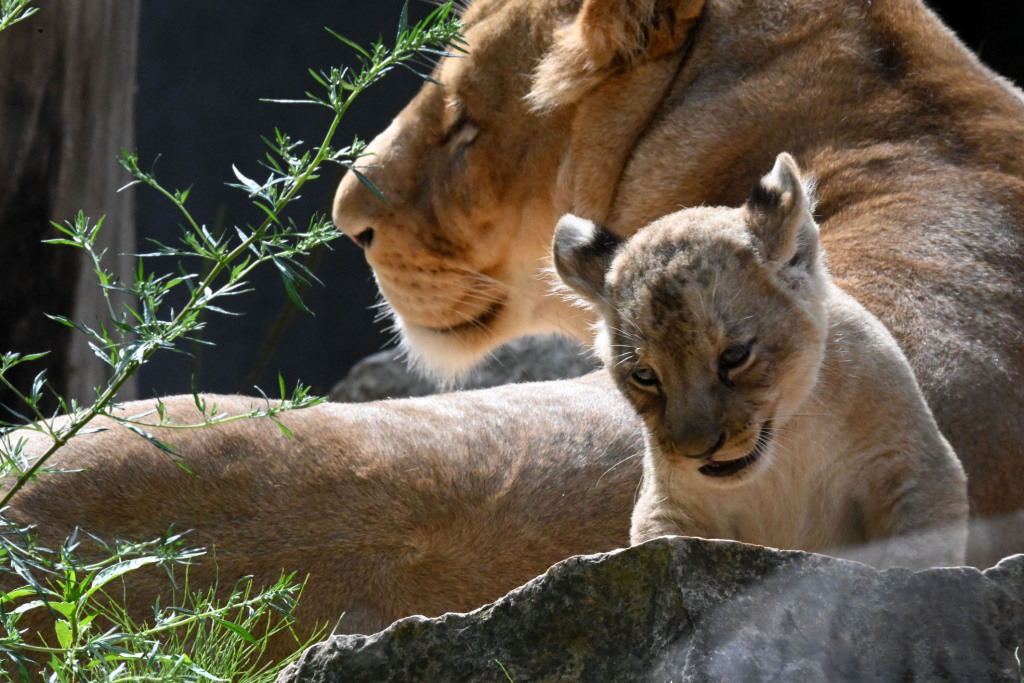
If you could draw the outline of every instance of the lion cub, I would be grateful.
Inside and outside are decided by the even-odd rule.
[[[724,538],[783,548],[828,552],[885,567],[923,568],[964,562],[968,508],[965,473],[950,446],[940,433],[903,354],[883,325],[829,279],[811,211],[811,191],[789,154],[780,154],[772,171],[760,181],[742,208],[692,208],[664,217],[625,240],[588,221],[567,214],[558,224],[554,239],[554,262],[561,279],[599,312],[597,349],[618,386],[646,423],[646,446],[643,483],[632,516],[631,543],[669,534]]]

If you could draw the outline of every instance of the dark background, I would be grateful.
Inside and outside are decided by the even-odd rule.
[[[241,191],[223,185],[233,181],[232,163],[248,176],[264,177],[256,163],[264,153],[260,135],[272,135],[275,125],[298,139],[315,140],[325,128],[331,112],[308,106],[260,103],[260,98],[300,98],[303,92],[318,87],[306,70],[355,63],[351,51],[323,30],[325,25],[365,46],[382,34],[390,42],[401,10],[402,0],[292,0],[288,2],[143,1],[139,48],[139,85],[137,103],[138,148],[144,169],[159,155],[154,171],[166,187],[193,187],[189,205],[198,220],[214,226],[222,214],[227,226],[260,220]],[[338,240],[316,270],[325,285],[312,287],[304,299],[315,315],[296,312],[285,331],[284,339],[255,383],[269,392],[275,391],[279,372],[291,386],[298,379],[323,394],[359,359],[385,346],[390,337],[369,308],[376,300],[376,288],[360,251],[347,240]],[[257,292],[231,301],[231,309],[245,313],[238,317],[211,316],[206,337],[216,344],[198,355],[198,387],[204,391],[252,393],[251,372],[266,345],[267,336],[287,299],[276,273],[269,267],[252,280]],[[1024,80],[1021,35],[1024,30],[1024,1],[945,1],[929,3],[990,66],[1019,83]],[[412,74],[395,73],[356,103],[344,121],[336,141],[345,145],[356,133],[369,140],[384,128],[421,85]],[[173,243],[180,218],[171,204],[146,187],[138,190],[139,249],[144,252],[147,237]],[[142,368],[140,395],[188,392],[193,361],[185,355],[165,354]],[[306,186],[304,200],[289,214],[302,225],[313,211],[328,211],[341,169],[329,169],[316,183]],[[433,6],[424,2],[410,3],[410,18],[423,17]]]
[[[263,179],[267,175],[258,164],[266,149],[260,136],[272,137],[275,126],[300,141],[319,142],[333,114],[323,107],[260,102],[261,98],[300,99],[305,91],[321,94],[307,69],[326,70],[333,66],[358,65],[352,50],[330,35],[325,26],[364,46],[382,36],[391,45],[402,7],[401,0],[250,2],[210,2],[206,0],[174,0],[170,2],[143,1],[139,43],[139,82],[137,102],[137,145],[143,169],[153,165],[158,180],[168,188],[193,188],[187,205],[197,220],[211,226],[256,223],[263,217],[242,192],[224,185],[234,180],[232,163],[247,176]],[[290,386],[298,379],[323,394],[359,359],[387,344],[386,322],[374,323],[375,283],[360,250],[346,238],[331,243],[316,271],[324,286],[314,285],[302,298],[315,315],[295,311],[278,348],[255,383],[269,393],[276,392],[278,372]],[[225,307],[245,314],[234,318],[211,313],[205,337],[216,345],[203,347],[198,355],[198,387],[204,391],[253,393],[251,372],[267,345],[267,336],[288,299],[275,269],[267,264],[251,278],[255,292],[228,300]],[[362,96],[349,111],[335,139],[337,147],[348,144],[357,133],[367,141],[385,127],[422,84],[414,75],[399,69]],[[137,188],[139,251],[147,251],[147,238],[171,244],[178,239],[181,216],[170,202],[147,187]],[[188,392],[194,361],[184,355],[165,353],[141,369],[139,395]],[[332,196],[343,169],[332,166],[303,189],[303,198],[287,214],[304,226],[314,211],[330,212]],[[425,16],[433,7],[425,2],[410,3],[410,21]]]

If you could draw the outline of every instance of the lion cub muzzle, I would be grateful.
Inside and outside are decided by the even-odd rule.
[[[697,469],[700,474],[711,477],[721,478],[734,476],[747,469],[759,461],[770,443],[770,438],[771,421],[769,420],[762,427],[757,436],[753,449],[746,455],[740,458],[724,461],[709,460],[706,464]]]

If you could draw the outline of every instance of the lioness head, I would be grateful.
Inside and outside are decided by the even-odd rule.
[[[444,87],[429,83],[369,148],[371,166],[360,169],[389,200],[383,203],[351,173],[343,179],[335,198],[334,219],[339,228],[362,246],[408,347],[439,375],[453,377],[500,344],[522,334],[557,331],[584,334],[587,326],[572,309],[548,294],[550,232],[559,215],[569,209],[564,195],[573,191],[554,182],[570,152],[570,133],[580,97],[626,67],[643,69],[646,65],[670,73],[669,62],[698,15],[704,0],[642,0],[622,4],[616,0],[474,0],[463,16],[469,55],[442,59],[432,76]],[[661,84],[648,93],[636,93],[637,105],[608,120],[620,137],[648,117],[645,101],[661,96]]]
[[[597,349],[621,390],[644,419],[652,448],[669,462],[708,480],[731,485],[767,468],[777,443],[785,445],[785,423],[814,387],[824,352],[827,328],[824,300],[827,277],[819,252],[818,231],[810,212],[808,192],[791,157],[783,153],[741,208],[693,208],[672,214],[644,228],[628,241],[576,216],[563,216],[554,233],[554,262],[561,279],[600,313]]]

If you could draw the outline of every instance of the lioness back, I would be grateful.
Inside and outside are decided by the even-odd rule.
[[[920,567],[963,564],[967,532],[966,478],[958,460],[936,425],[904,356],[878,320],[832,284],[819,253],[818,229],[810,213],[809,194],[791,157],[783,153],[741,209],[695,208],[664,216],[627,241],[590,222],[569,215],[560,221],[554,236],[554,263],[564,282],[591,303],[601,316],[597,346],[607,368],[646,424],[644,479],[632,520],[633,544],[668,533],[723,538],[779,547],[853,555],[881,566]]]
[[[496,599],[569,555],[610,550],[628,543],[629,515],[639,471],[640,434],[629,406],[609,404],[607,379],[594,376],[567,382],[523,384],[423,398],[356,404],[327,404],[284,413],[279,418],[294,436],[289,438],[270,418],[247,419],[197,429],[147,428],[181,455],[190,472],[179,467],[169,455],[135,434],[102,418],[94,424],[107,430],[75,437],[48,465],[68,472],[43,475],[14,496],[5,515],[19,525],[34,525],[40,546],[56,548],[79,527],[83,553],[93,553],[86,532],[105,540],[147,541],[160,538],[173,526],[187,545],[209,550],[189,571],[189,585],[196,591],[217,584],[221,598],[243,577],[252,576],[256,586],[272,586],[284,572],[306,582],[292,629],[304,639],[318,626],[344,633],[374,633],[400,617],[469,610]],[[129,573],[124,607],[137,622],[152,620],[155,601],[168,606],[172,587],[162,568]],[[203,422],[191,395],[163,399],[165,413],[175,426]],[[38,629],[54,643],[53,619],[44,607],[25,612],[17,625],[31,641]],[[221,415],[240,415],[262,406],[262,401],[245,396],[205,396]],[[158,422],[152,399],[124,404],[118,414]],[[265,657],[278,660],[293,652],[298,643],[286,632],[275,637]],[[40,433],[21,433],[29,439],[26,455],[38,455],[52,443]],[[20,576],[0,575],[1,590],[25,584]],[[581,511],[575,524],[562,524],[566,508]]]

